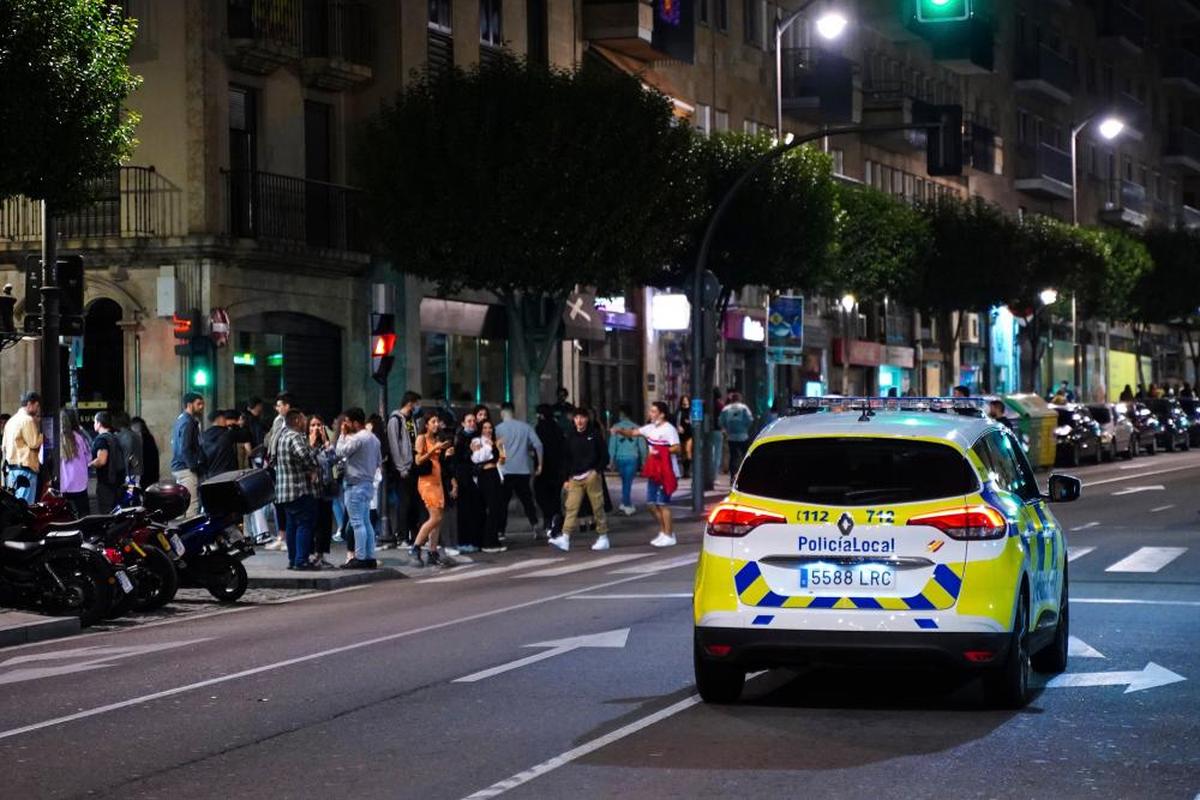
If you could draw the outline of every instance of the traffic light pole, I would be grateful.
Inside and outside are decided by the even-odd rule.
[[[42,471],[48,483],[58,484],[58,463],[60,427],[61,386],[59,341],[60,321],[60,290],[57,283],[57,233],[51,203],[45,200],[42,205],[43,224],[41,294],[42,314],[41,393],[42,430],[44,437]]]
[[[721,199],[707,225],[700,246],[692,278],[693,285],[691,314],[692,340],[692,364],[691,375],[693,439],[700,445],[694,446],[692,464],[692,511],[699,513],[704,512],[704,476],[707,452],[705,435],[709,415],[704,407],[705,399],[702,387],[704,380],[703,349],[703,297],[704,279],[713,238],[718,225],[742,187],[766,165],[795,148],[827,136],[911,130],[941,130],[943,123],[937,122],[910,124],[861,125],[833,128],[812,133],[780,143],[765,153],[743,173]]]

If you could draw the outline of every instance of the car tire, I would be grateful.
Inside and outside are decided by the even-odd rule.
[[[1029,605],[1026,593],[1022,590],[1018,602],[1007,652],[1003,663],[993,668],[984,678],[985,701],[992,707],[1013,710],[1021,709],[1028,703],[1030,695],[1031,660],[1028,649]]]
[[[701,646],[697,638],[694,642],[694,668],[697,691],[704,702],[711,704],[732,704],[740,698],[745,681],[746,671],[732,665],[715,662],[703,654]]]
[[[1032,668],[1040,673],[1057,674],[1064,672],[1067,668],[1069,644],[1069,598],[1067,577],[1064,573],[1062,593],[1060,599],[1059,616],[1053,641],[1040,651],[1034,654],[1031,659]]]

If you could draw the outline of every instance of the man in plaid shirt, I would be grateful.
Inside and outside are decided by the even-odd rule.
[[[318,569],[308,562],[312,550],[317,504],[314,492],[314,477],[319,468],[316,455],[303,432],[307,424],[304,414],[296,409],[289,409],[285,414],[283,428],[272,441],[271,458],[275,471],[275,501],[277,508],[286,513],[286,543],[288,555],[288,569],[303,570]]]

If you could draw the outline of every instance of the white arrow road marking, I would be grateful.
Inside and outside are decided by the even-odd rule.
[[[1174,508],[1176,504],[1169,504],[1167,505],[1161,506],[1150,509],[1150,513],[1158,513]]]
[[[1068,642],[1068,656],[1082,658],[1105,658],[1104,655],[1086,643],[1074,636],[1070,636]]]
[[[1092,521],[1081,525],[1070,528],[1070,531],[1075,532],[1086,530],[1097,527],[1102,523],[1096,521]]]
[[[113,666],[115,660],[177,648],[208,641],[210,637],[191,640],[121,647],[105,646],[84,647],[16,657],[0,662],[0,670],[7,667],[73,659],[82,659],[69,664],[29,666],[0,673],[0,685],[89,671]]]
[[[1040,685],[1045,688],[1061,688],[1122,685],[1127,685],[1126,694],[1167,685],[1186,680],[1186,678],[1150,661],[1143,670],[1087,673],[1064,673],[1049,679]]]
[[[1097,548],[1094,547],[1068,547],[1068,561],[1072,562],[1092,552]]]
[[[456,679],[452,682],[475,682],[550,658],[582,648],[624,648],[630,629],[624,628],[588,635],[527,645],[524,647],[535,648],[551,648],[546,651]]]
[[[1112,496],[1122,496],[1151,491],[1165,491],[1165,485],[1148,485],[1146,486],[1137,486],[1131,487],[1112,493]]]
[[[1130,555],[1106,568],[1106,572],[1155,573],[1160,570],[1186,552],[1188,548],[1180,547],[1142,547]]]
[[[639,559],[651,557],[653,553],[626,554],[612,555],[580,562],[559,567],[552,567],[515,576],[523,579],[532,578],[554,577]]]

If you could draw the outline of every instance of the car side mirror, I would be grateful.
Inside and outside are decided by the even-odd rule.
[[[1052,474],[1049,479],[1049,492],[1048,497],[1049,501],[1054,503],[1073,502],[1081,496],[1082,483],[1079,479],[1068,475]]]

